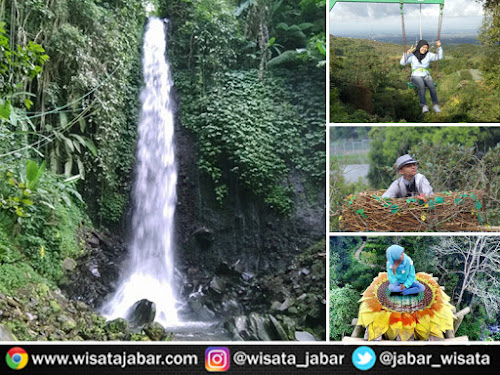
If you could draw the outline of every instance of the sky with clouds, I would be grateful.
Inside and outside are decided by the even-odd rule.
[[[331,34],[345,36],[350,33],[385,33],[390,32],[401,33],[400,4],[366,3],[344,3],[340,2],[335,5],[329,14],[329,29]],[[481,25],[483,14],[482,5],[474,0],[445,0],[442,33],[463,31],[468,33],[477,32]],[[424,37],[428,33],[436,36],[439,14],[439,4],[423,4],[422,9],[422,25]],[[404,4],[406,34],[419,33],[420,11],[420,4]]]

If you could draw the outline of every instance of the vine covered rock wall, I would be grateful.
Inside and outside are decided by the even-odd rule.
[[[297,255],[324,236],[325,168],[325,96],[324,31],[324,1],[306,1],[246,2],[238,6],[235,2],[219,0],[185,2],[160,2],[160,10],[169,20],[168,54],[172,62],[178,102],[176,127],[179,170],[177,218],[177,240],[179,257],[190,264],[213,270],[221,261],[232,263],[241,261],[248,270],[259,271],[283,268]]]

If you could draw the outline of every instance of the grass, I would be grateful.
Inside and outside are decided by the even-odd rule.
[[[370,161],[369,158],[368,152],[364,153],[355,154],[337,155],[332,155],[330,156],[332,160],[334,159],[339,160],[342,165],[359,164],[369,164]]]

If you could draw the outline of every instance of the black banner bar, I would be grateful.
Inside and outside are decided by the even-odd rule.
[[[472,371],[476,374],[486,374],[497,373],[500,368],[500,346],[472,344],[468,345],[406,345],[392,346],[374,345],[370,346],[356,345],[341,345],[333,343],[311,344],[250,344],[246,345],[218,344],[189,344],[172,342],[167,344],[154,345],[148,344],[135,344],[129,345],[112,343],[100,344],[89,343],[61,345],[22,343],[0,346],[2,358],[0,368],[0,374],[31,374],[72,375],[89,374],[94,375],[125,374],[135,375],[174,374],[202,374],[213,373],[244,374],[357,374],[362,373],[385,374],[419,374],[426,373],[445,374],[453,372]]]

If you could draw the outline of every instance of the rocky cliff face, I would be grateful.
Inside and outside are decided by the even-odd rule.
[[[240,261],[248,272],[272,272],[284,269],[292,260],[294,256],[304,251],[310,246],[325,237],[325,193],[324,186],[318,188],[317,196],[313,199],[306,192],[299,175],[295,173],[289,178],[294,183],[296,211],[287,219],[260,201],[251,192],[243,190],[235,181],[231,181],[228,195],[222,207],[215,199],[213,184],[198,171],[196,149],[192,135],[183,126],[176,126],[176,144],[179,175],[177,188],[178,200],[176,214],[176,237],[178,259],[185,264],[202,265],[208,271],[214,271],[221,261],[231,264]]]
[[[311,199],[297,174],[289,178],[295,185],[295,212],[286,219],[260,201],[250,192],[241,190],[234,181],[231,185],[228,197],[222,206],[217,203],[211,182],[198,172],[195,140],[186,129],[176,126],[176,149],[178,172],[176,223],[177,279],[185,305],[181,314],[188,320],[219,321],[234,340],[298,340],[296,333],[308,331],[315,335],[305,339],[325,338],[325,282],[326,258],[324,250],[325,224],[325,190],[319,187],[316,199]],[[126,268],[127,250],[124,241],[127,235],[92,232],[87,235],[87,255],[81,259],[62,286],[63,291],[72,299],[82,301],[97,309],[116,287],[120,273]]]

